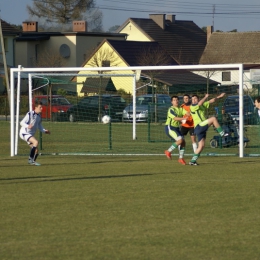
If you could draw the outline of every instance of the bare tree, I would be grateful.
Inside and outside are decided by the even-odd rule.
[[[136,54],[136,58],[138,65],[143,66],[160,66],[172,64],[173,60],[160,46],[149,46],[148,48],[144,48],[139,52]],[[159,70],[150,70],[146,71],[147,76],[149,76],[151,80],[152,88],[153,101],[155,104],[155,112],[154,119],[156,123],[157,119],[157,109],[156,104],[157,102],[155,97],[156,97],[154,90],[155,90],[154,85],[155,85],[154,78],[163,72]]]
[[[34,57],[33,63],[35,67],[43,68],[44,67],[65,67],[67,62],[60,54],[50,49],[47,48],[45,49],[39,53],[37,57]],[[52,84],[49,84],[47,90],[50,100],[52,99]],[[37,87],[37,82],[38,81],[34,82],[34,87],[38,88]],[[52,119],[52,113],[51,115],[51,121]],[[50,105],[51,107],[51,103],[50,101]]]
[[[51,27],[58,27],[63,26],[63,29],[67,24],[71,24],[72,20],[85,20],[88,22],[90,30],[102,30],[102,12],[95,7],[95,0],[51,0],[53,1],[45,0],[34,0],[32,6],[27,5],[27,10],[30,16],[40,18],[38,19],[43,19],[48,23],[56,24]]]
[[[115,25],[111,27],[108,29],[108,33],[109,32],[113,33],[117,31],[117,29],[121,26],[119,25]]]
[[[150,46],[146,48],[143,48],[138,52],[135,55],[137,63],[140,66],[156,66],[169,65],[173,61],[169,55],[159,46],[155,47],[154,46]],[[161,73],[161,71],[157,70],[149,70],[151,71],[147,71],[148,76],[152,79],[152,84],[155,77]]]
[[[34,57],[33,62],[34,66],[37,67],[62,67],[66,66],[67,61],[58,53],[50,49],[47,48],[45,49],[39,53],[37,57]]]
[[[120,61],[120,60],[117,54],[112,50],[106,49],[102,48],[104,49],[100,49],[96,52],[95,53],[87,63],[89,65],[92,67],[106,67],[105,65],[109,65],[108,67],[114,67],[119,65]]]
[[[103,17],[103,14],[99,9],[95,8],[96,9],[92,9],[88,11],[87,10],[87,15],[82,18],[87,21],[88,25],[88,30],[91,31],[101,32],[103,29],[103,25],[102,21]]]
[[[206,92],[207,93],[209,93],[209,86],[210,80],[213,75],[217,73],[216,69],[210,69],[206,70],[197,72],[197,74],[202,76],[206,78],[207,87]],[[209,56],[208,58],[206,54],[203,58],[203,64],[209,64],[207,65],[214,64],[215,64],[211,59]]]

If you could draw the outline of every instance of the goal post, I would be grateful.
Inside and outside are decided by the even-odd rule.
[[[236,71],[236,79],[231,82],[237,85],[236,93],[239,97],[239,143],[244,143],[244,98],[244,72],[242,64],[217,64],[213,65],[194,65],[172,66],[147,66],[83,68],[79,67],[75,68],[24,68],[20,67],[11,69],[10,77],[11,97],[11,105],[10,116],[11,120],[10,135],[10,152],[11,156],[17,155],[19,118],[20,114],[19,110],[15,109],[15,103],[19,107],[20,99],[20,78],[22,73],[28,75],[29,95],[29,108],[32,109],[32,103],[33,77],[75,77],[76,80],[88,77],[112,77],[117,79],[112,83],[117,84],[116,88],[125,87],[128,83],[131,90],[129,101],[133,105],[132,123],[117,122],[112,126],[113,142],[119,139],[119,132],[122,136],[121,146],[118,152],[110,151],[112,154],[121,152],[125,154],[131,153],[142,154],[158,154],[158,150],[155,146],[146,148],[148,152],[143,152],[140,146],[146,147],[138,142],[143,139],[148,140],[147,135],[153,138],[153,134],[159,135],[155,138],[163,143],[167,141],[163,135],[163,128],[164,122],[156,123],[152,123],[152,127],[144,122],[138,123],[136,107],[136,96],[147,93],[151,89],[157,93],[160,91],[170,96],[174,94],[181,96],[186,93],[191,94],[195,93],[202,96],[209,90],[213,94],[217,94],[217,90],[210,90],[206,87],[207,81],[212,79],[206,77],[206,72],[213,71],[217,72],[214,81],[218,83],[223,71]],[[97,129],[103,129],[107,131],[104,125],[97,124],[94,129],[94,124],[89,122],[83,123],[79,122],[78,126],[83,128],[88,131],[93,131],[97,134]],[[143,75],[153,80],[147,84],[139,85],[135,82],[139,82]],[[244,146],[240,145],[237,152],[231,152],[244,158]],[[202,78],[205,86],[198,88],[197,78]],[[56,127],[59,125],[54,122],[44,121],[42,125],[51,124]],[[58,148],[52,149],[63,153],[64,143]],[[169,85],[169,77],[176,76],[172,84],[175,87]],[[71,131],[75,131],[74,124],[65,125]],[[77,151],[80,153],[96,153],[91,151],[86,148],[84,151]],[[123,141],[125,137],[132,141],[124,145]],[[219,84],[219,89],[225,90],[223,82]],[[128,82],[122,80],[123,77],[128,78]],[[64,123],[60,129],[66,130]],[[67,145],[70,146],[70,141],[66,139]],[[91,130],[87,130],[87,126],[92,126]],[[139,129],[144,129],[144,132],[139,132]],[[189,81],[189,75],[193,75]],[[158,133],[154,130],[158,127]],[[131,138],[128,137],[131,132]],[[164,143],[163,145],[159,147],[165,147]],[[134,148],[137,151],[133,152]],[[101,154],[103,152],[101,147]]]

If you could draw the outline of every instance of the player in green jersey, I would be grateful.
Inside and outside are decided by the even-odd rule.
[[[215,98],[213,98],[208,101],[205,100],[209,97],[209,94],[206,94],[205,97],[200,100],[198,96],[193,94],[192,99],[192,105],[190,106],[190,110],[192,117],[194,121],[194,131],[197,137],[198,141],[198,147],[189,163],[191,165],[198,165],[197,160],[201,153],[205,145],[206,133],[209,127],[209,126],[213,125],[216,129],[220,136],[226,136],[229,134],[224,132],[219,123],[216,117],[211,117],[207,119],[205,113],[210,104],[215,102],[218,99],[222,98],[225,94],[226,93],[222,93],[222,94]]]
[[[183,136],[180,131],[180,122],[186,120],[184,116],[185,116],[185,114],[189,115],[186,110],[180,107],[179,106],[179,97],[177,96],[172,96],[171,99],[172,106],[168,109],[167,118],[165,125],[165,131],[167,136],[170,137],[173,142],[169,149],[165,151],[165,154],[168,159],[171,159],[171,152],[180,145],[178,162],[184,165],[186,165],[186,163],[183,158],[185,149],[185,141]]]

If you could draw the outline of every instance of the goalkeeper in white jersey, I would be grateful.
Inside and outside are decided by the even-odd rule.
[[[20,131],[20,135],[19,133],[21,139],[27,142],[27,143],[31,148],[29,157],[28,162],[30,165],[34,165],[39,166],[40,164],[36,162],[36,161],[38,154],[38,141],[34,136],[38,128],[41,132],[48,134],[50,134],[50,130],[44,129],[41,123],[41,116],[40,114],[42,110],[42,103],[36,101],[35,104],[35,108],[33,111],[29,111],[20,123],[21,127]]]

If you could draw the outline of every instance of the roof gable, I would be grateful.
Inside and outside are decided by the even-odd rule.
[[[4,35],[8,35],[7,34],[11,35],[15,35],[19,33],[20,31],[8,23],[1,19],[0,18],[1,23],[2,31]]]

